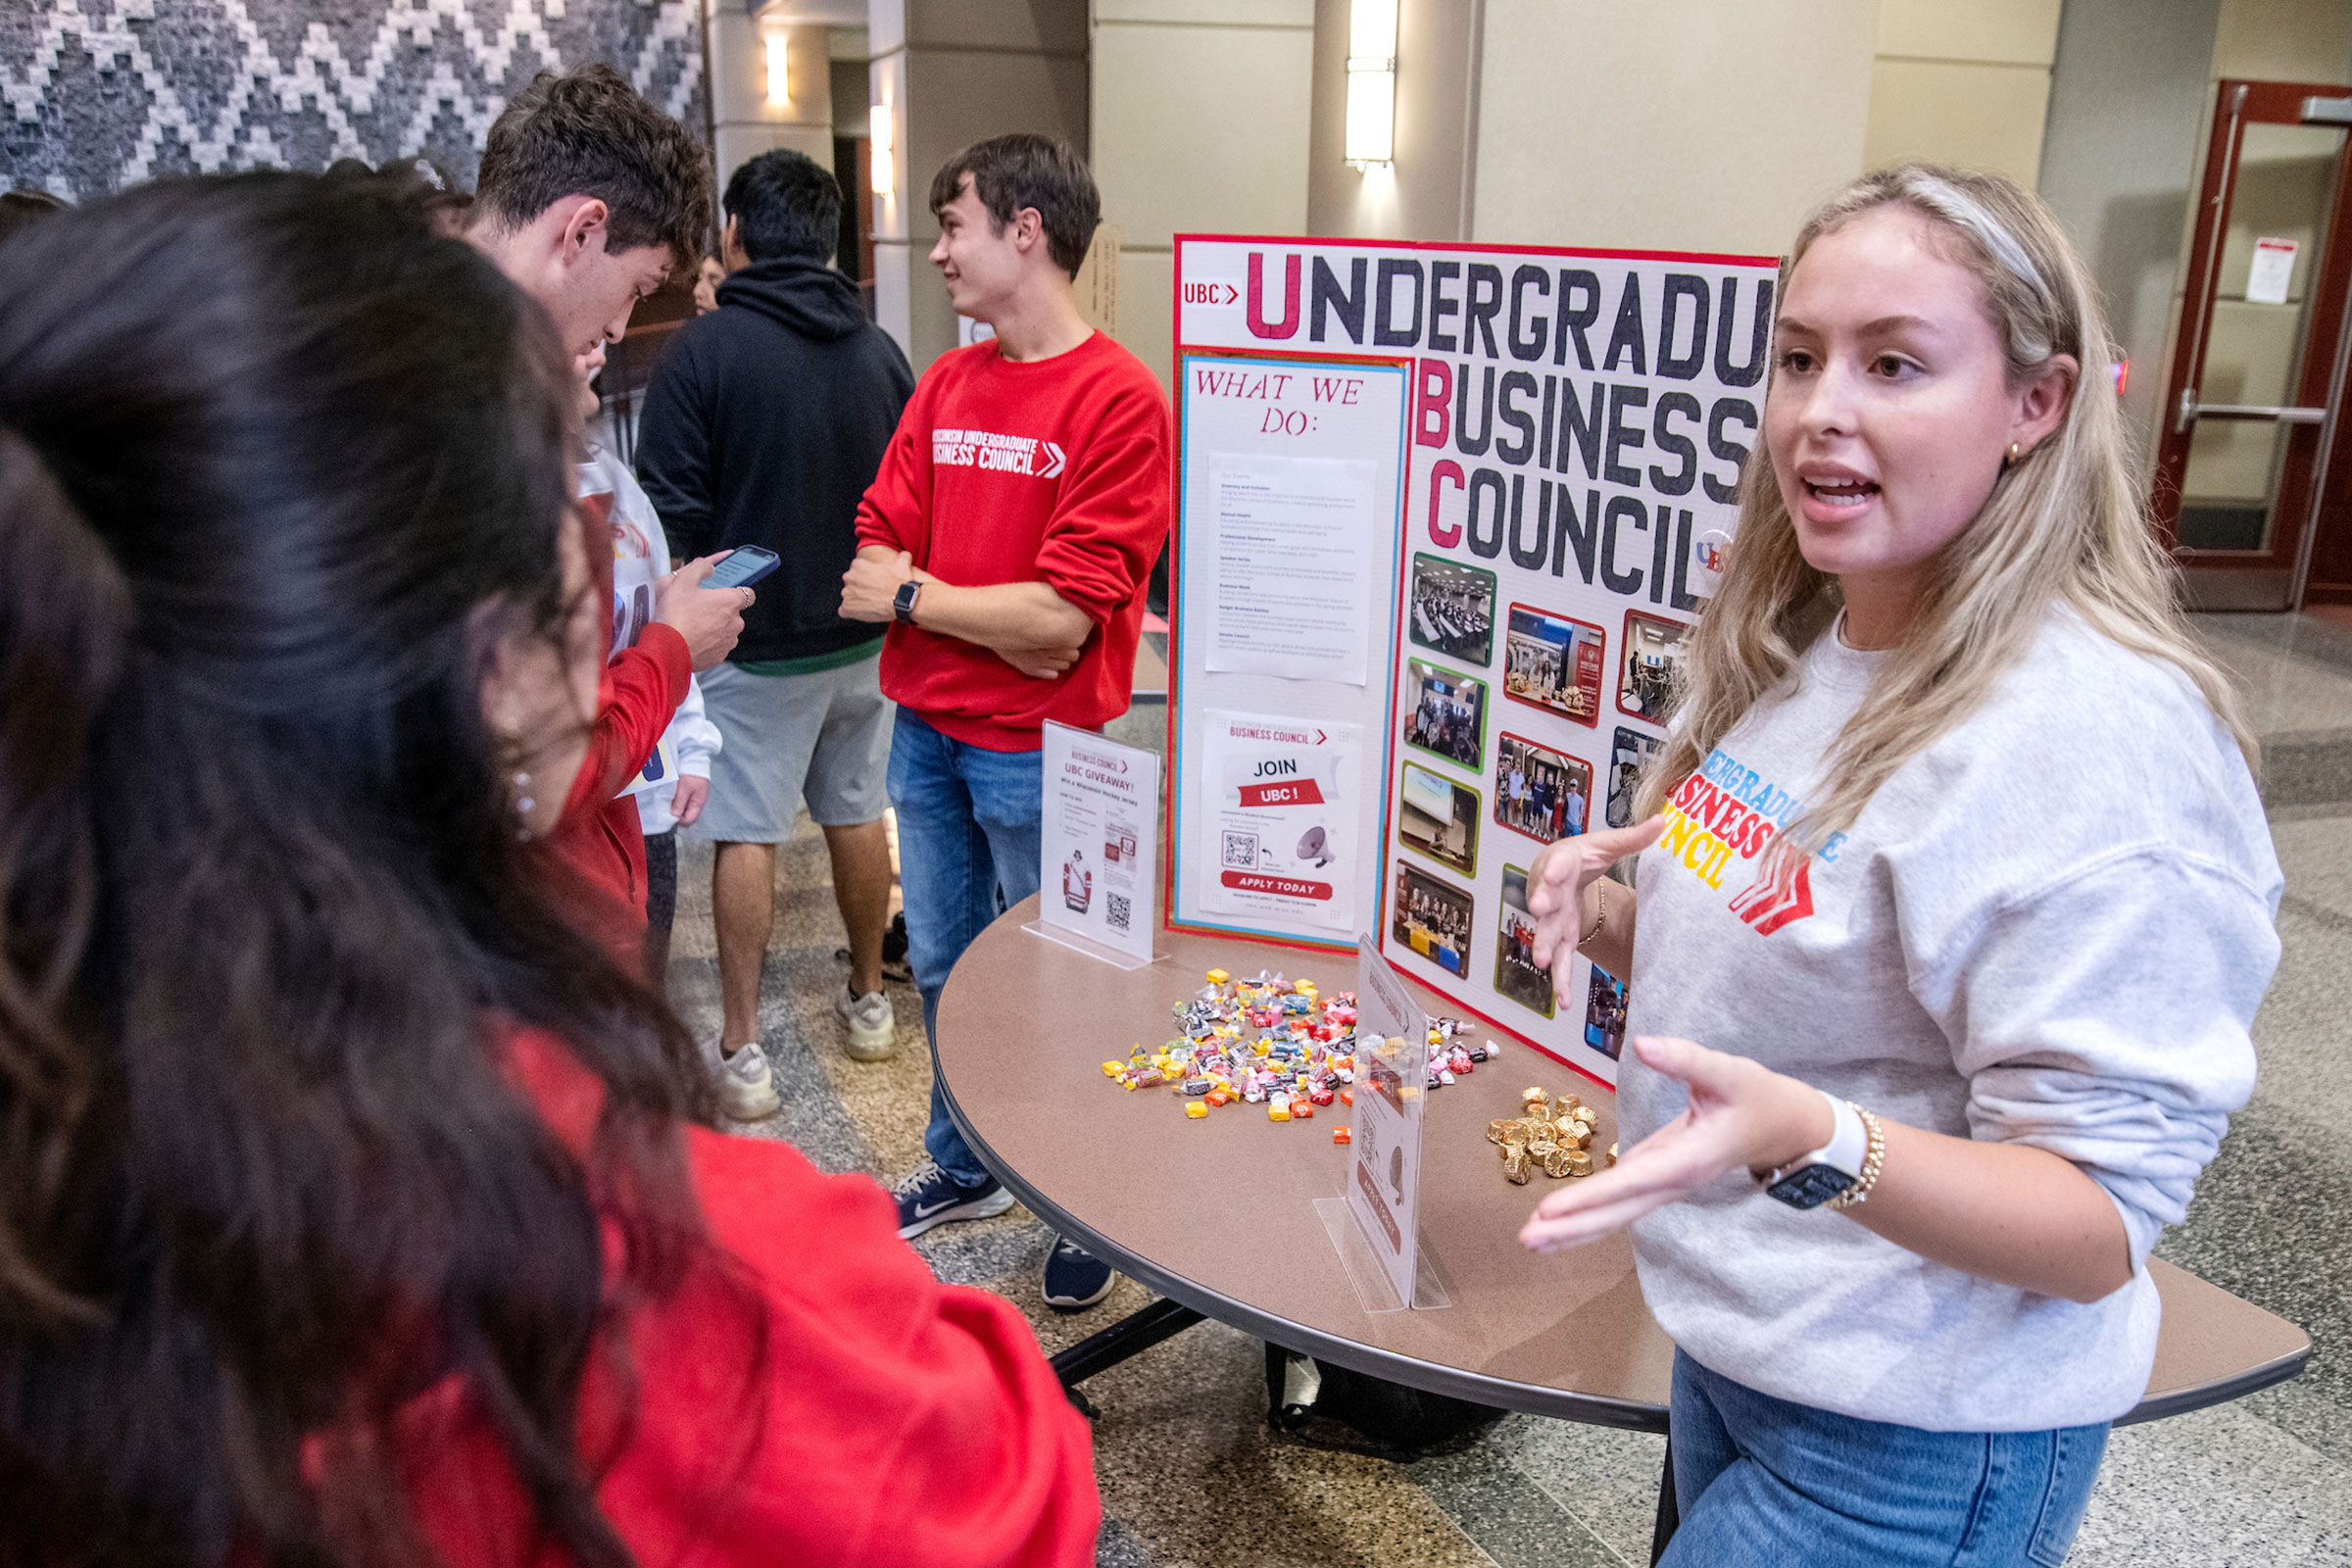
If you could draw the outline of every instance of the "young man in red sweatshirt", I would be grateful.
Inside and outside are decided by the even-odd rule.
[[[672,268],[699,259],[710,222],[710,192],[702,148],[677,122],[652,107],[611,67],[592,63],[564,74],[541,73],[502,113],[488,133],[466,238],[548,312],[575,365],[601,366],[604,344],[621,338],[637,300],[661,287]],[[580,909],[581,924],[633,969],[641,968],[646,909],[646,849],[635,798],[619,793],[641,772],[687,692],[690,673],[721,662],[737,640],[752,589],[700,589],[717,557],[693,563],[662,580],[650,609],[614,597],[614,547],[607,506],[582,508],[601,594],[614,605],[613,637],[586,760],[553,837],[565,862],[610,899],[607,906]]]
[[[1048,718],[1093,729],[1127,710],[1148,575],[1169,529],[1171,424],[1160,384],[1135,357],[1080,318],[1070,289],[1099,220],[1100,197],[1086,166],[1065,144],[1018,133],[966,148],[938,173],[929,200],[942,231],[933,252],[958,313],[992,326],[996,338],[942,355],[917,385],[858,514],[859,554],[844,579],[843,615],[890,623],[880,663],[882,690],[899,705],[887,784],[897,815],[910,961],[929,1031],[952,964],[1001,909],[1037,893],[1041,879],[1041,727]],[[897,1191],[902,1237],[944,1223],[1004,1212],[1012,1202],[957,1134],[935,1081],[925,1165]],[[1100,1302],[1113,1283],[1110,1269],[1064,1240],[1048,1255],[1046,1302],[1072,1311]]]

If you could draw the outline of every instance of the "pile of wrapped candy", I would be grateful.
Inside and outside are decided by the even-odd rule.
[[[1183,1100],[1186,1116],[1204,1119],[1212,1108],[1232,1103],[1264,1104],[1270,1121],[1309,1120],[1319,1107],[1354,1103],[1356,998],[1346,991],[1324,998],[1311,980],[1265,974],[1238,980],[1222,969],[1210,969],[1200,992],[1172,1008],[1177,1035],[1154,1054],[1138,1044],[1128,1059],[1102,1062],[1103,1076],[1129,1091],[1168,1086]],[[1494,1043],[1471,1047],[1456,1019],[1433,1019],[1428,1038],[1427,1082],[1433,1088],[1450,1084],[1492,1054]],[[1334,1142],[1348,1143],[1348,1128],[1335,1129]]]
[[[1506,1179],[1514,1185],[1526,1185],[1538,1170],[1552,1178],[1588,1176],[1594,1169],[1591,1147],[1599,1112],[1567,1094],[1550,1100],[1539,1086],[1523,1091],[1523,1114],[1517,1119],[1497,1119],[1490,1122],[1486,1138],[1501,1152]],[[1607,1151],[1607,1163],[1615,1163],[1614,1145]]]

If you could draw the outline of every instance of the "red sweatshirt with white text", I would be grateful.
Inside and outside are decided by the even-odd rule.
[[[922,377],[858,513],[858,543],[908,551],[916,566],[961,588],[1043,580],[1095,626],[1075,667],[1054,680],[1028,678],[987,648],[912,626],[891,625],[879,667],[884,693],[954,739],[998,752],[1035,750],[1046,719],[1094,729],[1128,710],[1148,575],[1167,536],[1171,510],[1171,419],[1158,380],[1124,347],[1099,331],[1075,349],[1043,361],[1011,362],[989,340],[942,356]]]

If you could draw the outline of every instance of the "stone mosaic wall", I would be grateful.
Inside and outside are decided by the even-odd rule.
[[[422,151],[469,185],[488,127],[509,97],[537,72],[600,59],[624,72],[649,98],[700,135],[707,134],[699,0],[0,0],[0,186],[34,185],[75,201],[155,175],[267,166],[318,170],[344,156],[374,164]]]

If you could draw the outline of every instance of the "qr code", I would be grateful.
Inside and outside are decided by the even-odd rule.
[[[1222,864],[1227,867],[1250,869],[1255,868],[1258,857],[1258,834],[1228,831],[1222,834]]]
[[[1106,921],[1112,929],[1124,931],[1131,928],[1131,900],[1126,896],[1113,892],[1107,893]]]

